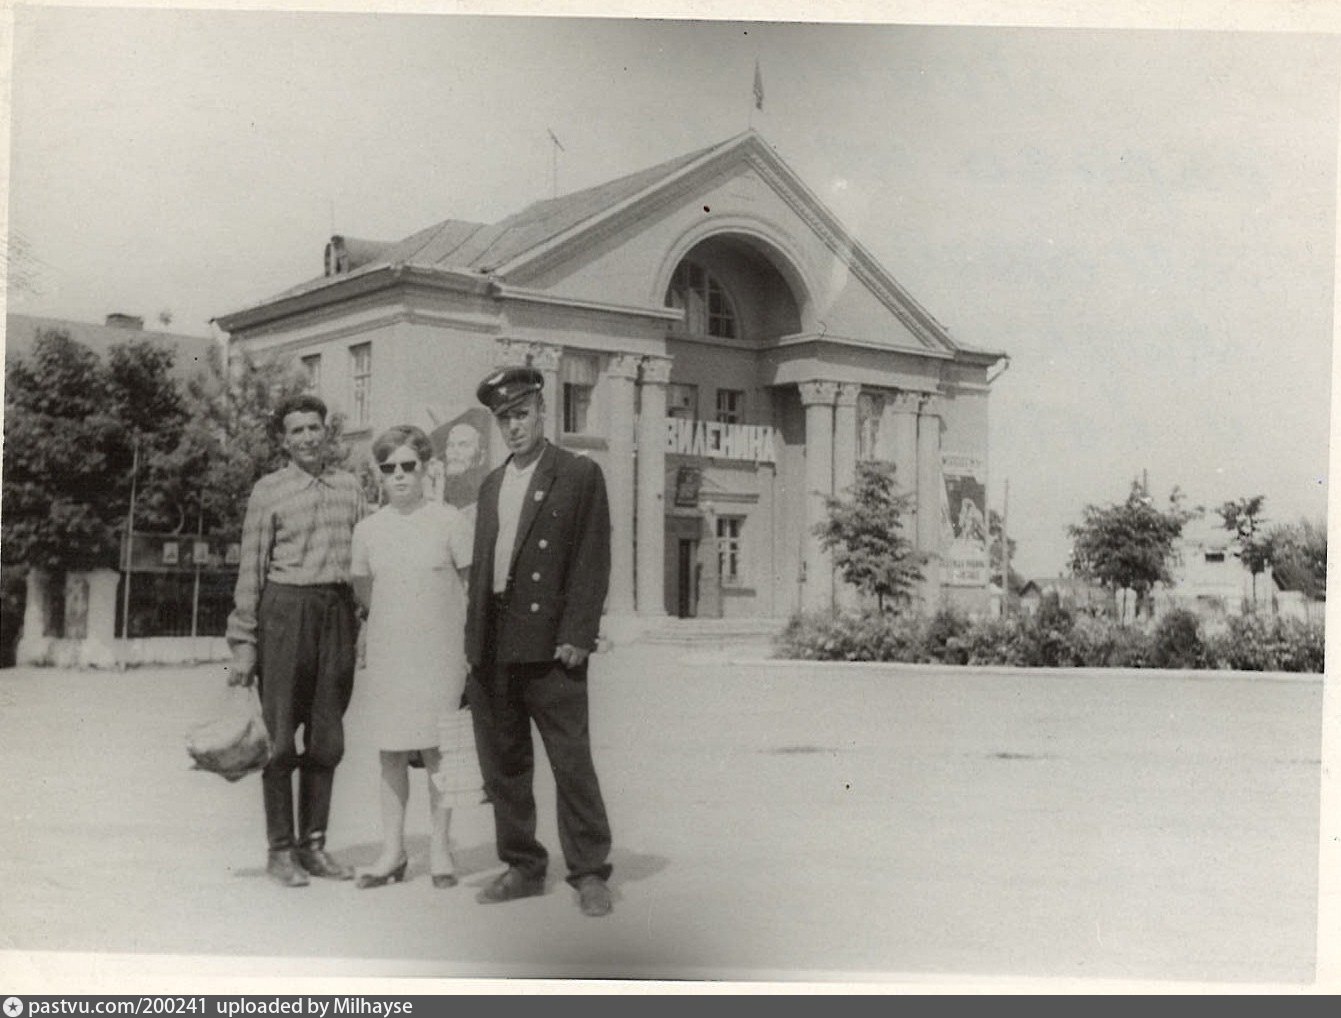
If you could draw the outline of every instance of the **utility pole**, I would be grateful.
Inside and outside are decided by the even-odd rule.
[[[1008,477],[1005,481],[1005,488],[1001,521],[1001,537],[1002,553],[1001,572],[1002,598],[1002,616],[1004,617],[1009,614],[1010,591],[1009,584],[1009,551],[1007,525],[1009,497],[1009,480]]]
[[[122,640],[128,639],[129,617],[133,555],[134,518],[136,499],[136,490],[139,456],[139,439],[137,435],[133,448],[132,481],[126,525],[123,583],[123,615]]]
[[[204,490],[202,487],[201,491],[196,541],[193,546],[192,556],[194,569],[191,636],[194,641],[198,634],[198,622],[201,576],[201,562],[198,552],[203,541],[204,503]]]

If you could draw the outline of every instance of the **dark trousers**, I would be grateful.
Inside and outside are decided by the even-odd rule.
[[[343,718],[352,694],[355,663],[356,622],[351,588],[343,585],[292,586],[270,583],[263,589],[258,612],[258,674],[263,715],[273,743],[272,758],[261,774],[268,840],[271,851],[295,846],[293,771],[299,769],[298,826],[300,843],[318,847],[323,844],[329,816],[334,772],[344,753]],[[303,752],[298,754],[295,733],[303,728]]]
[[[467,687],[485,789],[493,805],[499,859],[530,877],[544,877],[549,856],[536,837],[537,817],[533,789],[534,757],[530,723],[534,721],[542,739],[556,782],[558,828],[570,884],[587,875],[609,876],[610,829],[590,749],[585,662],[579,669],[567,670],[557,661],[521,664],[502,664],[490,661],[473,670]]]

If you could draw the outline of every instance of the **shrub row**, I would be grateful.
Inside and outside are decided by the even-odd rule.
[[[794,616],[775,643],[775,657],[838,661],[872,661],[1041,667],[1100,667],[1251,670],[1322,673],[1324,661],[1324,625],[1277,617],[1244,616],[1232,618],[1223,629],[1206,634],[1197,615],[1181,609],[1168,612],[1156,622],[1123,625],[1104,617],[1076,614],[1046,600],[1035,615],[975,620],[948,608],[928,617],[877,612],[811,613]]]

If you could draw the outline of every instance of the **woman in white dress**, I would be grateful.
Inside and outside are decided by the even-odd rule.
[[[352,578],[356,597],[369,611],[366,629],[366,685],[372,737],[380,752],[383,849],[374,864],[356,873],[356,886],[368,889],[404,879],[408,863],[403,837],[411,756],[419,756],[427,772],[431,824],[429,870],[435,887],[452,887],[457,881],[449,836],[452,805],[479,801],[480,789],[473,745],[463,734],[470,729],[469,716],[459,709],[467,668],[464,655],[465,579],[472,555],[472,522],[454,507],[425,498],[426,468],[432,454],[431,442],[421,428],[402,424],[381,434],[372,445],[387,504],[358,524],[353,533]]]

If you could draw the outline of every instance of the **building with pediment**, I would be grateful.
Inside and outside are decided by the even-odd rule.
[[[988,399],[991,373],[1006,356],[959,344],[877,261],[755,131],[748,133],[595,187],[535,204],[495,224],[444,221],[400,241],[386,243],[336,236],[326,245],[323,275],[217,320],[236,349],[299,360],[354,440],[366,443],[385,427],[407,420],[433,430],[445,457],[448,432],[469,424],[485,465],[500,463],[501,443],[474,402],[477,382],[497,366],[530,362],[545,374],[549,438],[599,461],[605,473],[612,507],[613,569],[607,615],[781,618],[796,610],[855,602],[813,534],[827,495],[845,492],[862,457],[893,461],[899,489],[916,497],[908,534],[928,557],[920,598],[928,606],[946,599],[985,608],[989,573],[986,551]]]

